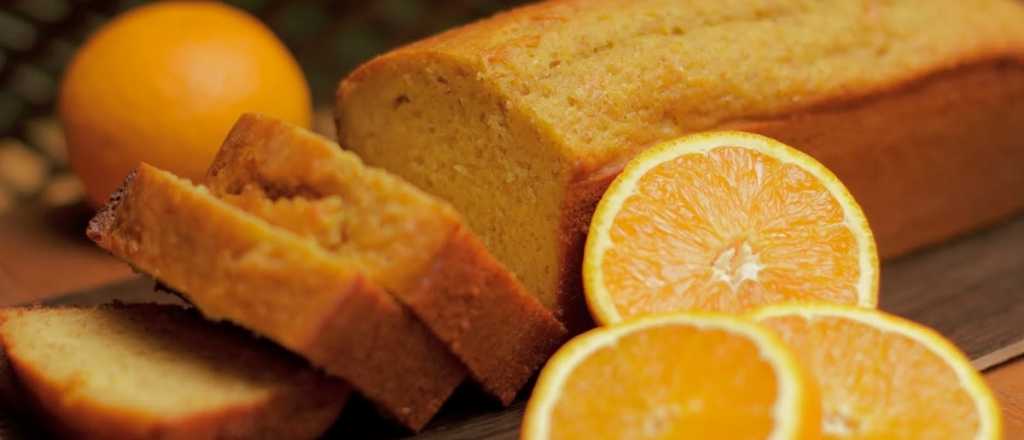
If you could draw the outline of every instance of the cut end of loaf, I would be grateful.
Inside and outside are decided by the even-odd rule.
[[[513,272],[543,304],[558,315],[561,260],[565,252],[559,229],[569,167],[547,132],[498,90],[478,76],[473,67],[457,58],[431,52],[415,54],[407,58],[389,55],[366,64],[339,87],[337,106],[340,143],[358,154],[368,164],[396,174],[425,191],[449,202],[464,216],[471,230],[483,240],[488,250]]]

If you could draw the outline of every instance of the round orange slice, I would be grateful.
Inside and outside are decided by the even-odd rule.
[[[792,439],[816,438],[820,429],[820,402],[812,378],[780,340],[767,329],[737,317],[702,314],[673,314],[646,317],[613,326],[598,328],[575,338],[558,351],[544,368],[528,403],[522,433],[524,440],[599,439]]]
[[[764,136],[739,132],[710,132],[684,137],[655,146],[634,158],[606,191],[593,216],[584,254],[583,272],[587,303],[596,320],[602,324],[615,323],[625,318],[650,313],[697,310],[736,313],[767,304],[796,301],[821,301],[873,307],[877,304],[878,260],[874,239],[862,210],[836,176],[808,155]]]
[[[837,305],[781,305],[767,307],[753,313],[755,319],[778,333],[816,378],[821,393],[823,432],[826,439],[1001,439],[1001,416],[997,403],[981,376],[958,349],[936,332],[918,324],[874,310]]]

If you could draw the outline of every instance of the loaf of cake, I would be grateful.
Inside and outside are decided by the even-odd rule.
[[[167,172],[142,163],[89,225],[88,236],[102,247],[179,292],[211,320],[228,320],[266,337],[344,380],[411,430],[419,429],[432,417],[466,374],[465,368],[419,320],[388,293],[363,277],[357,268],[321,249],[316,243],[269,224],[213,196],[206,188],[194,185]]]
[[[111,305],[94,308],[17,308],[0,310],[0,344],[9,362],[20,395],[38,412],[35,416],[54,434],[67,438],[193,440],[273,438],[315,439],[335,421],[349,395],[347,384],[319,373],[298,357],[232,326],[210,323],[192,311],[172,305]]]
[[[507,265],[541,301],[570,323],[583,314],[580,273],[582,247],[592,210],[606,187],[631,157],[653,143],[697,131],[725,128],[761,132],[806,151],[836,172],[865,209],[883,256],[892,256],[996,220],[1024,207],[1024,47],[1024,4],[1015,0],[934,1],[792,0],[722,1],[710,0],[564,0],[526,6],[395,50],[364,64],[341,83],[336,100],[340,144],[358,153],[368,165],[381,167],[452,203],[497,258]]]
[[[338,145],[305,129],[271,118],[251,114],[242,116],[229,134],[214,161],[204,182],[214,195],[273,224],[310,239],[351,267],[356,267],[371,282],[394,294],[464,363],[475,380],[507,406],[525,382],[564,341],[565,329],[544,306],[525,290],[519,281],[489,254],[450,205],[381,170],[365,167],[353,153],[342,150]]]

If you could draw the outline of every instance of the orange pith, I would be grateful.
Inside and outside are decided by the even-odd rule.
[[[877,260],[872,239],[860,209],[831,173],[802,153],[757,135],[725,132],[702,135],[706,145],[688,150],[686,139],[655,148],[635,160],[608,192],[620,191],[619,198],[599,204],[585,256],[585,271],[600,272],[599,280],[585,273],[588,301],[600,321],[605,323],[647,313],[695,310],[740,312],[766,304],[793,301],[816,301],[874,306]],[[768,150],[748,147],[747,142],[770,143]],[[603,234],[605,245],[591,245],[596,234]],[[594,296],[607,295],[607,304],[595,304]]]
[[[775,306],[754,313],[758,321],[777,332],[795,352],[816,378],[822,397],[822,430],[825,438],[838,439],[926,438],[989,439],[999,438],[1000,425],[998,408],[980,376],[956,348],[930,329],[877,311],[837,306]]]
[[[596,330],[577,338],[561,350],[545,369],[530,401],[523,433],[523,439],[585,439],[596,438],[653,439],[699,438],[706,439],[803,438],[814,435],[820,421],[817,395],[806,371],[791,359],[791,354],[762,329],[737,319],[708,316],[675,317],[668,315],[648,318]]]

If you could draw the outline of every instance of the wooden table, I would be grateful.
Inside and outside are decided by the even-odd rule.
[[[909,256],[886,262],[882,271],[881,308],[932,326],[951,339],[971,357],[976,367],[983,369],[1004,410],[1007,439],[1024,438],[1024,357],[1019,356],[1024,350],[1024,220],[1022,216],[991,228]],[[97,250],[81,236],[89,210],[79,207],[55,211],[29,210],[0,218],[0,306],[38,301],[65,302],[102,301],[110,297],[143,300],[154,298],[149,281],[134,279],[126,266]],[[418,439],[516,438],[524,395],[508,410],[491,407],[480,410],[482,397],[471,389],[461,389],[442,413]],[[359,437],[372,432],[374,436],[402,437],[402,433],[387,422],[377,419],[365,404],[357,402],[335,429],[340,438]]]
[[[86,206],[72,206],[66,208],[46,210],[38,209],[17,210],[0,217],[0,306],[40,300],[124,279],[132,275],[128,266],[99,251],[84,235],[85,225],[92,213]]]

